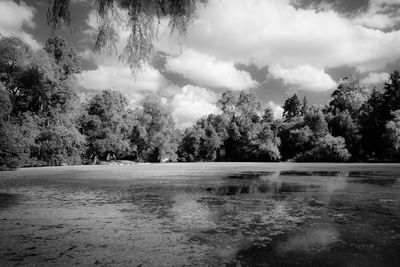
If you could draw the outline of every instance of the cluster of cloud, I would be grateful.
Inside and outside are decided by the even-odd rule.
[[[199,85],[217,88],[225,88],[235,90],[244,90],[256,87],[260,84],[253,80],[248,72],[236,69],[233,61],[222,61],[214,57],[189,49],[185,49],[178,57],[168,57],[165,68],[169,71],[181,74],[186,78],[191,80]]]
[[[239,70],[236,64],[254,64],[259,68],[267,67],[268,71],[266,78],[281,80],[286,87],[314,92],[323,92],[331,90],[337,86],[337,82],[329,75],[327,70],[344,66],[356,68],[365,78],[360,81],[366,85],[372,85],[387,80],[387,73],[381,72],[387,64],[400,59],[400,31],[395,29],[399,22],[399,8],[400,0],[369,0],[367,10],[350,15],[341,14],[332,8],[295,8],[290,0],[263,0],[219,0],[210,2],[205,6],[199,6],[198,13],[186,36],[172,36],[165,29],[156,43],[156,49],[167,54],[163,71],[178,73],[192,83],[177,89],[170,98],[179,126],[188,125],[201,116],[217,111],[215,104],[216,96],[222,89],[247,90],[262,86],[245,70]],[[118,61],[110,59],[106,56],[86,54],[97,66],[96,70],[84,71],[80,78],[80,85],[87,88],[115,88],[137,92],[148,91],[158,93],[173,82],[167,80],[159,70],[150,67],[135,79],[131,77],[127,68],[119,65]],[[88,33],[94,33],[98,24],[95,15],[92,11],[87,21],[89,28]],[[272,102],[268,102],[277,118],[282,115],[282,107]],[[128,34],[126,31],[120,31],[121,38],[118,48],[122,48]]]
[[[175,94],[171,101],[171,106],[174,108],[173,115],[176,120],[178,128],[183,129],[190,126],[197,120],[202,117],[212,113],[215,114],[219,114],[221,111],[216,105],[219,95],[207,89],[190,85],[188,85],[181,88],[179,93]]]
[[[36,12],[34,8],[28,6],[23,2],[17,3],[13,1],[9,0],[0,1],[0,34],[7,37],[11,36],[15,36],[20,38],[24,41],[34,49],[39,49],[41,46],[37,40],[35,40],[33,36],[25,31],[25,27],[29,28],[33,28],[36,26],[33,20]]]
[[[380,85],[388,81],[389,77],[389,74],[385,72],[379,73],[371,72],[364,78],[360,80],[360,83],[367,86],[374,85]]]
[[[290,85],[296,85],[299,89],[303,89],[316,92],[334,89],[338,85],[329,75],[325,73],[323,69],[313,67],[309,65],[303,65],[291,68],[283,68],[278,64],[275,65],[269,65],[268,71],[271,77],[281,79],[286,83]]]
[[[106,89],[117,89],[128,96],[135,92],[136,99],[132,99],[137,101],[143,97],[138,96],[138,93],[156,93],[161,89],[167,87],[169,83],[159,71],[151,67],[144,69],[136,78],[132,76],[131,70],[127,67],[111,65],[98,65],[97,69],[84,71],[78,76],[79,85],[85,88],[101,90]]]
[[[369,0],[368,9],[354,18],[354,21],[359,24],[364,25],[368,27],[379,29],[391,29],[395,26],[400,23],[400,0]]]
[[[322,10],[294,8],[289,0],[274,1],[270,0],[261,1],[255,0],[242,1],[238,0],[210,1],[205,7],[199,7],[199,15],[189,30],[188,35],[181,38],[171,39],[168,34],[167,39],[160,38],[159,49],[174,54],[178,49],[172,49],[174,43],[179,43],[182,55],[187,60],[181,60],[180,67],[170,70],[187,76],[193,76],[196,71],[189,68],[195,63],[195,59],[188,59],[186,50],[224,62],[232,62],[246,64],[253,63],[260,67],[280,65],[280,70],[286,70],[284,77],[278,77],[288,84],[297,85],[301,90],[324,91],[334,84],[325,70],[343,66],[355,67],[359,72],[379,71],[388,63],[400,58],[400,31],[394,31],[387,32],[368,27],[359,19],[373,10],[378,13],[376,7],[393,7],[399,0],[371,0],[367,11],[361,14],[356,18],[349,18],[331,9]],[[202,80],[212,79],[214,73],[212,68],[202,67]],[[385,25],[395,25],[398,17],[393,17],[385,13],[390,22]],[[300,81],[297,77],[300,71],[309,78]],[[327,81],[329,85],[322,85],[321,80]]]
[[[282,107],[276,104],[272,101],[269,101],[267,104],[267,106],[271,108],[273,112],[273,115],[275,119],[282,119],[284,110]]]

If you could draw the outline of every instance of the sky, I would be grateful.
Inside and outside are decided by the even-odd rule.
[[[184,36],[172,35],[162,22],[155,45],[156,52],[150,65],[134,78],[130,69],[119,62],[116,55],[97,54],[92,51],[97,25],[94,1],[71,0],[72,29],[59,29],[57,34],[65,38],[81,57],[83,72],[77,76],[80,96],[84,96],[105,89],[118,89],[126,95],[133,106],[149,93],[157,94],[172,106],[174,117],[179,128],[188,127],[201,117],[211,113],[219,113],[216,103],[221,93],[227,90],[245,90],[254,91],[264,107],[271,106],[276,117],[281,116],[283,104],[286,98],[296,93],[301,97],[306,96],[310,104],[325,104],[342,78],[354,75],[369,89],[382,87],[389,74],[400,67],[400,0],[210,0],[206,6],[199,5],[195,19]],[[18,36],[36,50],[41,49],[51,32],[46,23],[48,0],[22,1],[0,0],[0,34],[4,36]],[[118,48],[122,49],[129,33],[121,28]]]

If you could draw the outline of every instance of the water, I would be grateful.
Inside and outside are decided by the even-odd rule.
[[[130,166],[89,166],[25,169],[0,173],[0,265],[72,265],[192,266],[400,266],[400,165],[392,164],[291,164],[227,163],[200,163],[196,164],[165,164]]]

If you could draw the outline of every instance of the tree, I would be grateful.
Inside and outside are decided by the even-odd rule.
[[[53,53],[47,53],[51,50],[49,45],[53,39],[49,40],[47,47],[48,51],[43,50],[31,51],[27,44],[16,38],[0,38],[0,54],[4,54],[0,60],[0,78],[9,94],[12,105],[12,114],[17,116],[20,113],[30,111],[42,117],[48,117],[46,123],[52,120],[54,116],[58,116],[62,113],[66,113],[71,111],[73,105],[77,98],[74,89],[74,77],[65,76],[60,69],[62,68],[55,63],[66,64],[65,56],[61,50],[53,47]],[[64,42],[63,50],[68,50],[70,55],[74,54],[73,50]],[[74,62],[78,64],[80,59],[74,58]],[[62,38],[58,38],[58,42],[62,42]]]
[[[33,117],[29,114],[26,113],[21,116],[7,121],[0,120],[0,169],[14,169],[21,166],[30,165],[32,161],[35,162],[35,160],[30,158],[32,149],[35,145],[35,139],[39,132],[37,125]]]
[[[55,68],[54,64],[49,56],[44,51],[38,51],[33,55],[23,71],[19,74],[18,81],[18,86],[19,90],[14,99],[14,113],[30,111],[37,114],[48,112],[51,108],[51,104],[50,102],[53,89],[57,86],[57,78],[54,70]]]
[[[261,105],[256,96],[254,92],[250,91],[227,91],[222,94],[220,99],[218,100],[217,104],[226,115],[232,116],[232,118],[238,117],[242,117],[253,118],[261,109]]]
[[[5,89],[9,92],[12,105],[14,108],[15,99],[20,91],[19,81],[19,77],[26,68],[30,61],[32,56],[33,56],[33,52],[28,45],[21,40],[15,37],[0,37],[0,82],[2,82],[5,87]]]
[[[307,113],[309,109],[308,102],[306,97],[305,95],[302,102],[301,115],[305,116]]]
[[[387,142],[386,127],[388,122],[394,119],[394,115],[396,110],[400,109],[400,73],[396,71],[390,75],[389,81],[385,83],[384,90],[382,93],[374,90],[362,109],[362,115],[360,118],[361,127],[360,132],[362,136],[362,144],[365,151],[364,156],[365,159],[380,160],[392,160],[393,153],[389,152],[393,150]]]
[[[99,22],[97,37],[95,44],[95,50],[105,50],[109,52],[115,52],[116,48],[116,44],[119,38],[118,28],[123,27],[130,31],[126,46],[119,58],[134,71],[140,70],[144,65],[148,63],[154,50],[153,41],[157,36],[157,30],[161,20],[169,20],[169,25],[171,32],[178,31],[181,35],[185,33],[189,24],[192,20],[195,13],[197,1],[204,4],[207,0],[140,0],[134,1],[112,0],[97,0],[97,14]],[[48,24],[52,27],[53,31],[62,25],[70,26],[71,22],[70,9],[69,11],[70,0],[53,0],[50,5],[48,10],[47,19]],[[119,10],[125,13],[127,17],[120,13]]]
[[[79,119],[79,127],[81,133],[87,136],[87,151],[88,157],[96,162],[98,159],[103,160],[109,160],[113,157],[120,157],[129,151],[129,145],[128,141],[123,139],[122,131],[123,127],[123,116],[128,103],[126,97],[117,91],[105,90],[91,98],[87,104],[83,107],[83,111]]]
[[[8,121],[9,119],[12,108],[11,101],[8,93],[5,89],[5,87],[0,81],[0,121]]]
[[[395,117],[393,119],[386,123],[385,128],[386,133],[385,134],[388,144],[389,153],[392,153],[391,157],[397,161],[400,159],[400,110],[397,110],[391,114]]]
[[[290,119],[301,115],[301,103],[297,95],[295,93],[294,95],[286,100],[283,106],[284,112],[283,111],[283,116],[287,122]]]
[[[194,128],[187,128],[184,133],[183,137],[179,145],[178,150],[179,160],[182,161],[186,162],[191,162],[200,160],[200,140],[202,136],[201,132]]]
[[[329,128],[331,129],[331,134],[335,137],[341,136],[345,139],[346,145],[348,150],[352,156],[352,160],[357,161],[361,160],[362,152],[362,147],[361,140],[362,136],[360,133],[360,126],[358,122],[353,118],[348,110],[346,110],[336,115],[329,118],[328,121]]]
[[[203,160],[208,161],[214,161],[217,157],[217,151],[221,145],[221,141],[218,135],[214,129],[211,125],[207,125],[205,129],[204,128],[204,133],[200,140],[200,156]]]
[[[38,136],[35,141],[39,144],[33,154],[39,160],[45,162],[49,165],[55,165],[59,166],[64,164],[73,165],[82,163],[82,157],[84,153],[85,147],[85,140],[83,136],[77,131],[75,127],[68,128],[62,125],[57,125],[50,128],[44,129]]]
[[[262,117],[262,122],[265,123],[272,123],[274,120],[274,116],[273,111],[271,107],[268,107],[264,109],[264,113]]]
[[[385,126],[388,118],[387,112],[387,107],[385,107],[385,101],[383,97],[383,94],[375,90],[373,90],[369,98],[365,104],[362,109],[362,116],[360,116],[360,132],[362,136],[362,146],[364,150],[363,159],[374,159],[384,157],[385,152],[386,148],[382,146],[383,142],[383,138]]]
[[[281,156],[279,150],[280,140],[275,131],[271,129],[271,124],[264,122],[261,126],[261,128],[257,135],[257,137],[254,141],[256,148],[256,152],[255,159],[259,161],[276,161],[280,160]]]
[[[58,36],[51,37],[46,42],[44,49],[52,58],[54,58],[55,62],[59,67],[60,71],[61,79],[64,80],[70,77],[71,75],[76,74],[81,72],[80,60],[74,50],[68,46],[67,42],[62,38]]]
[[[321,109],[317,107],[311,107],[304,117],[304,122],[306,126],[308,126],[313,133],[318,136],[323,136],[327,134],[328,132],[328,125],[323,114]]]
[[[391,75],[390,73],[389,81],[385,83],[383,97],[384,102],[384,106],[388,111],[388,115],[392,115],[391,111],[392,112],[397,110],[400,109],[400,74],[398,71],[394,71]]]
[[[131,135],[131,143],[136,151],[138,160],[143,161],[158,162],[166,160],[175,161],[177,157],[176,153],[178,144],[176,142],[176,133],[174,129],[175,125],[170,108],[162,103],[160,98],[154,95],[150,95],[140,102],[140,107],[136,110],[138,123],[134,128]]]
[[[359,80],[355,77],[349,77],[351,78],[345,77],[340,83],[337,89],[333,92],[331,96],[333,99],[329,104],[332,109],[334,115],[335,114],[348,110],[354,119],[357,116],[359,111],[365,102],[367,101],[370,94],[366,87],[360,85]]]

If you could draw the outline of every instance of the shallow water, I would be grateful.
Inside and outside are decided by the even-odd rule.
[[[400,266],[400,164],[309,164],[209,163],[192,164],[157,164],[126,166],[87,166],[22,169],[15,172],[0,172],[0,265],[65,265],[186,266]]]

